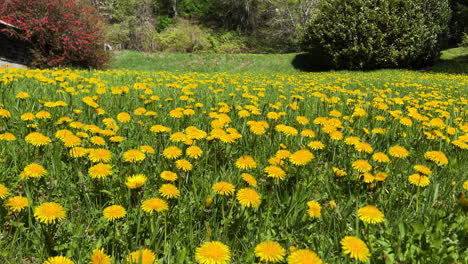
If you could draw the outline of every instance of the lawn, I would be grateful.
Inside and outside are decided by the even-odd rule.
[[[211,73],[215,72],[242,73],[244,72],[266,74],[272,73],[291,74],[296,74],[306,71],[323,72],[329,70],[327,59],[322,56],[311,54],[292,53],[288,54],[215,54],[193,53],[147,53],[132,51],[116,51],[111,62],[110,68],[115,69],[127,69],[141,71],[160,71],[183,72],[196,72]],[[431,66],[419,70],[422,71],[427,71],[447,73],[464,74],[468,73],[468,53],[467,49],[459,48],[453,48],[442,51],[440,58]]]
[[[462,196],[468,189],[468,133],[467,112],[468,76],[427,71],[386,70],[381,71],[302,73],[291,65],[294,54],[276,55],[144,54],[124,51],[117,53],[112,69],[102,71],[60,70],[0,69],[0,263],[110,263],[196,263],[210,264],[279,263],[468,263],[468,200]]]

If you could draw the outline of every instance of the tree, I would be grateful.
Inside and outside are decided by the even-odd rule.
[[[419,67],[432,62],[439,54],[441,48],[440,44],[446,35],[448,22],[451,14],[448,0],[328,0],[320,2],[317,6],[316,12],[308,25],[304,38],[304,47],[308,50],[317,49],[329,56],[335,68],[340,69],[367,69],[401,67]]]
[[[12,24],[21,29],[21,31],[8,32],[16,35],[21,39],[31,43],[33,59],[32,64],[39,67],[74,66],[87,68],[90,67],[101,67],[107,64],[109,58],[108,53],[104,51],[105,37],[104,39],[105,26],[101,18],[93,7],[71,0],[8,0],[0,4],[0,19]]]

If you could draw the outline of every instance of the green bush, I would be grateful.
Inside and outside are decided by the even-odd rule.
[[[432,62],[440,54],[440,43],[446,32],[451,13],[448,0],[326,0],[319,3],[316,8],[315,13],[306,29],[303,42],[304,48],[308,50],[319,50],[330,58],[335,69],[350,69],[354,70],[384,68],[407,67],[420,67]]]
[[[468,34],[466,33],[464,33],[462,38],[462,42],[458,45],[461,47],[467,48],[468,50]]]
[[[247,38],[238,33],[231,31],[225,31],[227,32],[214,33],[210,35],[209,39],[211,46],[211,50],[216,53],[240,53],[244,52],[247,48],[246,49]]]
[[[209,30],[197,25],[193,24],[186,20],[181,19],[177,23],[160,33],[156,33],[153,40],[155,48],[159,51],[174,52],[193,52],[200,51],[208,49],[210,45],[208,40],[209,34]]]

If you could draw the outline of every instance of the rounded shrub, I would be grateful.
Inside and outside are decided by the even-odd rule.
[[[92,67],[97,68],[101,67],[107,64],[109,59],[109,55],[104,49],[105,37],[105,25],[101,18],[94,7],[83,4],[83,1],[69,0],[9,0],[0,2],[0,19],[5,21],[15,26],[16,28],[5,29],[7,32],[31,44],[31,66],[42,67],[71,66],[86,68]]]
[[[446,33],[451,11],[448,0],[322,0],[317,5],[313,16],[306,29],[303,41],[304,48],[310,51],[321,52],[330,58],[331,62],[335,69],[349,69],[354,70],[403,67],[420,67],[430,63],[440,54],[440,44]]]

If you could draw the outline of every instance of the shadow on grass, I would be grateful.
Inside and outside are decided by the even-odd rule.
[[[331,60],[329,57],[318,51],[312,51],[309,53],[304,53],[296,55],[293,59],[291,63],[294,68],[301,71],[308,72],[319,72],[332,70]]]
[[[426,69],[424,69],[424,71],[440,73],[459,74],[468,74],[468,55],[462,55],[449,59],[441,59],[441,58],[436,61],[434,65]]]

